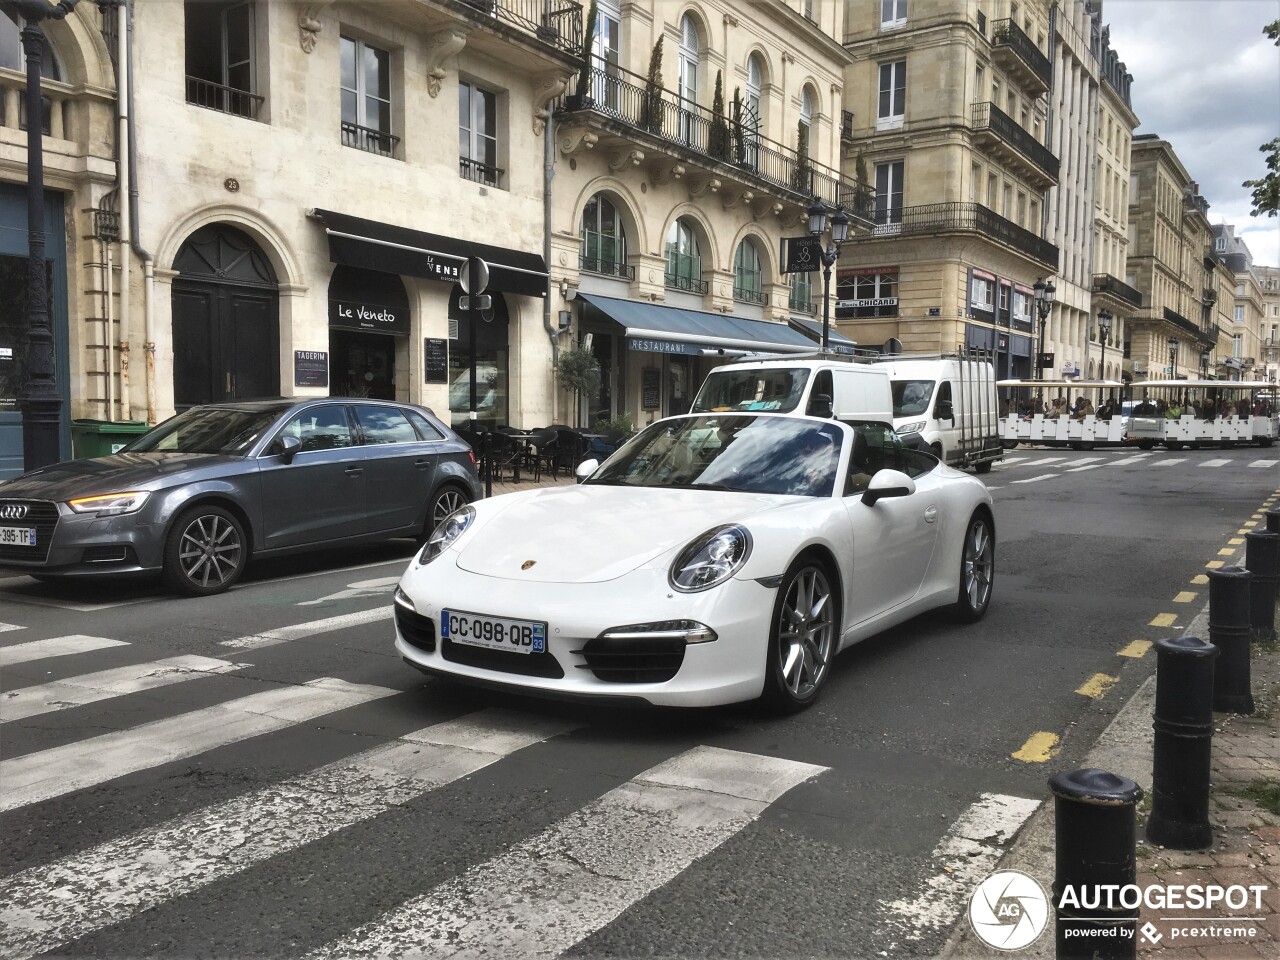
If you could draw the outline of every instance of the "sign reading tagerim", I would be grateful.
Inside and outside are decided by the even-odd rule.
[[[295,350],[295,386],[306,387],[328,387],[328,353],[324,351],[315,351]]]

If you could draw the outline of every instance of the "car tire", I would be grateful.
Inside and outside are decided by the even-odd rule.
[[[970,623],[981,620],[989,607],[995,576],[994,551],[995,539],[991,521],[982,513],[975,513],[970,519],[966,528],[961,553],[957,601],[953,607],[954,616],[959,622]]]
[[[772,613],[767,656],[764,698],[768,705],[779,712],[792,713],[805,709],[816,701],[829,675],[837,648],[840,628],[840,605],[826,566],[811,557],[801,557],[792,564],[782,579]]]
[[[418,538],[419,545],[424,545],[431,534],[443,519],[455,510],[472,501],[469,494],[458,485],[448,484],[440,488],[432,495],[423,529]]]
[[[976,473],[981,475],[990,473],[995,461],[987,460],[976,463],[974,467]]]
[[[208,596],[226,591],[240,578],[248,560],[248,547],[243,526],[233,514],[223,508],[208,505],[194,507],[180,514],[169,530],[165,543],[162,580],[169,589],[190,596]]]

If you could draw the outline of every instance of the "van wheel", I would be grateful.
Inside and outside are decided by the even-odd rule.
[[[994,461],[989,460],[985,461],[980,461],[974,465],[975,473],[982,475],[990,473],[993,467]]]

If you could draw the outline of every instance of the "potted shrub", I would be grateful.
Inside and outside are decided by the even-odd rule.
[[[641,106],[640,125],[651,133],[658,134],[662,133],[663,121],[662,86],[663,80],[661,70],[664,37],[660,36],[654,46],[651,55],[644,94]]]
[[[726,161],[730,160],[730,134],[729,127],[724,114],[724,102],[722,80],[722,71],[717,70],[713,97],[712,112],[712,118],[708,140],[708,154],[715,159]]]
[[[593,48],[598,16],[597,0],[591,0],[588,10],[585,26],[582,50],[583,64],[578,76],[574,94],[567,96],[565,105],[567,110],[590,109],[593,105],[593,99],[590,94],[593,69]]]
[[[601,383],[601,370],[599,362],[591,351],[581,346],[575,346],[560,353],[555,365],[555,375],[562,388],[573,393],[574,399],[574,424],[579,425],[579,401],[582,394],[590,395],[598,391]]]

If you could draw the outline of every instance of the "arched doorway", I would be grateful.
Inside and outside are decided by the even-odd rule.
[[[256,243],[241,231],[223,224],[212,224],[195,231],[182,246],[174,263],[180,275],[174,280],[172,299],[174,362],[173,382],[175,407],[181,409],[195,404],[280,395],[278,285],[272,266]]]

